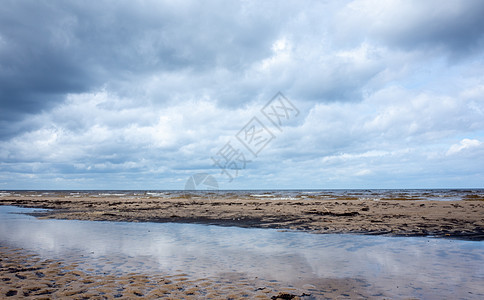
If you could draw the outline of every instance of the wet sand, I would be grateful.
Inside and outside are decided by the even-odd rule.
[[[256,278],[246,278],[241,274],[225,274],[217,278],[192,279],[182,273],[176,275],[154,274],[148,274],[139,272],[121,273],[117,272],[115,268],[109,268],[111,261],[107,261],[101,270],[88,269],[84,270],[80,269],[79,264],[42,258],[21,249],[13,249],[6,247],[0,247],[0,299],[15,299],[19,298],[38,299],[149,299],[265,299],[346,299],[375,297],[381,299],[384,295],[384,291],[372,288],[364,280],[347,278],[337,279],[324,279],[304,284],[302,289],[289,286],[282,286],[276,282],[263,281]],[[123,264],[131,264],[136,268],[136,264],[127,260]]]
[[[316,197],[300,199],[269,199],[265,198],[253,199],[232,197],[218,198],[203,198],[188,193],[177,197],[149,197],[141,198],[119,197],[80,197],[56,196],[28,197],[9,196],[0,198],[0,205],[11,205],[27,207],[54,209],[49,212],[36,215],[42,218],[143,222],[177,222],[210,224],[228,226],[271,228],[308,231],[316,233],[344,233],[381,234],[403,236],[431,236],[477,240],[484,240],[484,197],[480,195],[471,197],[467,200],[455,201],[426,201],[407,199],[385,199],[377,200],[339,197],[335,199],[325,199]]]

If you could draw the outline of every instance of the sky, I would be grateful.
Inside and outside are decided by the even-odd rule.
[[[188,180],[195,178],[196,188],[204,189],[213,182],[221,189],[336,189],[407,188],[484,188],[484,1],[420,1],[182,1],[7,1],[0,6],[0,189],[152,189],[184,189]]]

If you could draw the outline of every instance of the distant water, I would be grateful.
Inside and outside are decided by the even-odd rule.
[[[197,199],[205,198],[220,199],[257,199],[280,200],[301,200],[310,199],[333,200],[431,200],[446,201],[484,199],[484,189],[372,189],[368,190],[338,189],[332,189],[330,190],[201,190],[197,191],[175,190],[66,190],[14,191],[6,190],[0,191],[0,199],[3,197],[54,197],[79,198],[90,197],[94,198],[101,197],[111,197],[125,199],[182,198]]]

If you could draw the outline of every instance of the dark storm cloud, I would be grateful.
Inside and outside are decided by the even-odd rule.
[[[484,45],[484,17],[484,2],[479,0],[459,1],[394,1],[378,7],[377,2],[369,1],[361,1],[356,3],[351,11],[343,16],[347,17],[353,34],[360,33],[365,38],[377,40],[387,46],[398,47],[406,50],[439,49],[446,51],[452,59],[465,57],[471,54],[481,53]]]
[[[396,43],[405,47],[412,48],[430,45],[447,48],[453,56],[463,56],[476,51],[480,48],[482,50],[484,34],[484,1],[465,1],[451,2],[439,1],[428,7],[427,14],[423,14],[409,26],[401,30],[397,30],[393,35],[388,35],[387,38]]]
[[[241,13],[240,4],[235,2],[217,1],[202,3],[184,2],[178,5],[155,1],[151,2],[115,1],[80,2],[6,1],[0,7],[0,104],[1,136],[5,137],[22,129],[16,121],[34,113],[48,109],[64,100],[66,94],[85,92],[116,81],[122,84],[155,72],[167,72],[186,69],[192,72],[200,72],[215,68],[223,68],[235,71],[244,69],[253,61],[268,55],[277,24],[271,22],[260,11]]]

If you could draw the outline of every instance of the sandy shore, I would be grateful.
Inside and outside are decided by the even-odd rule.
[[[124,197],[44,197],[12,196],[0,198],[0,204],[53,209],[36,215],[41,218],[145,222],[184,222],[246,227],[274,228],[309,231],[316,233],[349,233],[403,235],[411,236],[430,235],[478,240],[484,240],[484,202],[480,197],[469,201],[419,201],[404,199],[367,200],[357,199],[274,199],[214,198],[206,199],[186,195],[172,198],[153,197],[140,199]],[[241,274],[224,274],[216,278],[192,278],[184,274],[142,273],[134,262],[117,258],[115,264],[107,260],[98,271],[81,266],[87,258],[80,257],[73,261],[46,259],[22,249],[13,249],[0,244],[0,299],[30,298],[35,299],[160,299],[316,299],[392,298],[392,294],[383,287],[376,287],[358,278],[326,278],[296,283],[290,286],[257,278],[248,278]],[[400,286],[400,295],[412,295],[412,286]],[[120,273],[120,263],[132,270],[128,273]],[[434,291],[428,290],[427,294],[431,295]]]
[[[13,249],[6,247],[0,247],[0,299],[16,299],[21,298],[38,299],[187,299],[328,299],[382,298],[385,292],[380,289],[375,289],[361,279],[344,278],[338,279],[320,279],[304,284],[302,289],[289,286],[282,286],[276,282],[270,282],[255,278],[247,278],[240,274],[222,274],[223,276],[215,278],[194,279],[182,273],[174,275],[135,272],[125,273],[120,273],[113,268],[109,268],[111,261],[107,261],[101,270],[88,269],[84,270],[76,263],[45,259],[21,249]],[[136,264],[126,259],[122,264],[132,264],[135,270]]]
[[[310,231],[316,233],[348,233],[381,234],[409,236],[431,235],[441,237],[452,237],[475,240],[484,240],[484,202],[482,197],[464,201],[420,201],[396,199],[380,200],[379,201],[344,198],[330,200],[314,198],[281,200],[269,199],[212,198],[206,199],[187,194],[179,197],[165,198],[158,198],[86,197],[1,197],[0,204],[53,209],[53,211],[38,216],[45,218],[116,221],[151,222],[183,222],[248,227],[273,228]]]

